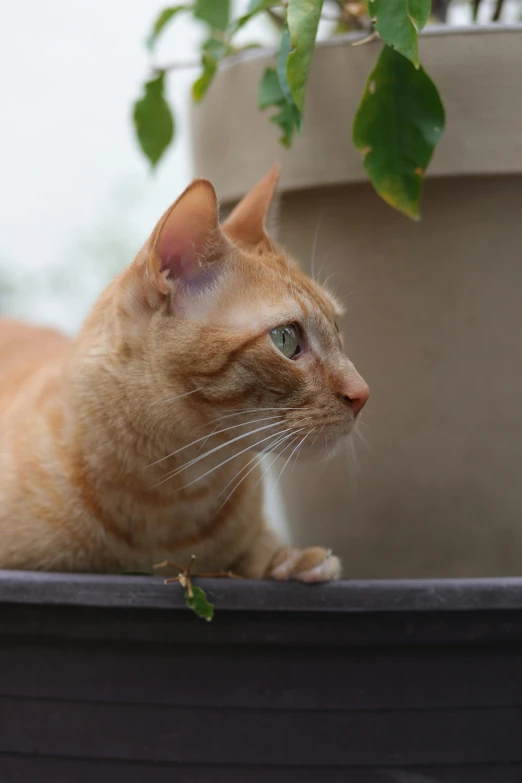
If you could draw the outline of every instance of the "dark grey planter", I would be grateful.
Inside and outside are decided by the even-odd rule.
[[[162,779],[183,783],[246,783],[296,781],[308,783],[514,783],[522,782],[522,580],[340,583],[318,587],[264,582],[201,581],[216,605],[215,621],[207,625],[184,607],[180,588],[152,578],[54,575],[2,572],[0,582],[0,783],[139,783]]]

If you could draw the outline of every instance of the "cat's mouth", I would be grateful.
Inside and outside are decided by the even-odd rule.
[[[355,422],[353,422],[348,430],[344,426],[341,431],[338,426],[324,428],[322,432],[318,433],[316,438],[311,438],[304,442],[300,455],[300,459],[312,459],[327,460],[333,457],[338,453],[342,446],[351,435],[355,426]]]
[[[328,459],[336,454],[355,428],[356,419],[349,421],[322,422],[315,425],[311,422],[308,426],[304,426],[304,422],[288,435],[286,439],[276,444],[273,450],[279,457],[286,457],[292,461],[312,459]]]

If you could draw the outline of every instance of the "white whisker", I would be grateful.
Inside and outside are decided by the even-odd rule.
[[[274,485],[273,490],[275,490],[284,471],[290,460],[295,452],[311,433],[315,428],[308,431],[291,453],[284,464]]]
[[[279,433],[274,433],[272,437],[276,438],[275,442],[267,445],[262,451],[261,454],[265,456],[270,453],[272,449],[277,447],[277,445],[282,441],[292,436],[290,435],[292,434],[281,437]],[[220,493],[221,494],[227,490],[227,489],[239,476],[251,463],[260,458],[260,453],[256,453],[235,475],[225,486]],[[270,451],[266,451],[269,449]]]
[[[314,238],[312,249],[311,262],[311,276],[314,281],[315,279],[315,260],[319,231],[322,218],[322,208],[319,215],[319,216]]]
[[[294,463],[293,461],[292,468],[292,472],[298,460],[300,454],[305,442],[306,438],[305,437],[299,445],[299,448],[295,456]],[[314,428],[307,434],[311,434],[316,428]],[[314,441],[315,443],[315,437],[314,439],[313,443]],[[316,436],[317,438],[317,433]]]
[[[286,449],[286,448],[290,447],[295,440],[292,440],[285,448],[282,453],[277,453],[274,459],[270,463],[262,472],[260,477],[256,483],[253,489],[255,489],[258,485],[264,478],[267,473],[272,467],[277,460]],[[270,449],[265,456],[269,456],[273,453],[274,449]],[[293,432],[290,437],[294,434]]]
[[[307,412],[310,408],[307,406],[301,406],[297,407],[264,407],[240,410],[217,418],[205,423],[199,427],[196,431],[198,431],[215,423],[214,431],[204,436],[203,436],[199,451],[203,448],[206,442],[213,434],[217,434],[216,430],[219,422],[232,417],[250,413],[255,413],[273,411],[278,411],[297,410],[303,412]],[[254,420],[254,421],[250,420],[238,426],[244,426],[250,423],[254,423],[257,421],[262,421],[263,419]],[[280,418],[284,418],[283,414],[281,414]]]
[[[214,423],[223,419],[248,413],[255,413],[271,411],[288,411],[292,410],[305,411],[309,410],[309,406],[296,406],[294,407],[260,407],[248,409],[240,409],[233,412],[230,412],[225,415],[212,420],[210,423]]]
[[[292,295],[295,299],[295,291],[293,283],[291,274],[289,258],[286,252],[284,251],[283,251],[287,266],[288,278],[288,280],[290,287],[292,291]]]
[[[361,472],[360,469],[357,453],[355,449],[355,443],[350,437],[346,446],[346,455],[348,466],[348,479],[350,483],[350,489],[353,494],[357,494],[358,486],[358,480]]]
[[[253,459],[248,462],[234,477],[225,487],[222,491],[223,493],[233,481],[235,481],[243,470],[250,465],[252,461],[257,460],[256,464],[254,464],[233,488],[231,492],[227,496],[216,512],[216,515],[220,511],[240,485],[250,474],[254,470],[259,466],[264,459],[268,456],[279,446],[286,440],[293,437],[296,433],[295,429],[290,434],[278,438],[275,443],[268,445],[260,454],[256,454]],[[294,441],[293,439],[291,442],[286,448],[291,445]],[[302,428],[296,432],[302,431]]]
[[[212,468],[202,475],[193,480],[179,489],[178,491],[184,490],[207,476],[220,468],[232,460],[253,449],[260,445],[260,444],[273,437],[273,433],[265,438],[259,441],[255,444],[247,446],[246,448],[223,461],[216,466]],[[290,429],[278,434],[283,434],[284,432],[289,431],[294,428],[288,428]]]
[[[201,388],[195,389],[190,391],[162,401],[164,404],[172,402],[191,395],[201,391],[203,390],[203,387],[199,387]]]
[[[324,286],[324,284],[321,280],[321,276],[324,268],[328,260],[329,256],[329,252],[326,252],[324,256],[320,266],[320,268],[317,275],[317,281],[319,284]]]
[[[360,473],[360,466],[356,449],[354,440],[351,438],[349,438],[349,444],[352,456],[353,463],[355,468],[356,473]]]
[[[360,421],[360,419],[357,419],[355,427],[353,429],[353,434],[359,438],[360,442],[364,445],[367,450],[371,451],[371,447],[365,436],[364,436],[360,430],[361,425],[367,426],[365,423]]]
[[[268,416],[270,417],[265,417],[251,421],[241,423],[210,433],[183,446],[171,453],[163,457],[147,466],[149,468],[161,463],[162,462],[191,447],[202,441],[207,440],[212,436],[224,433],[237,428],[247,426],[248,424],[259,423],[257,422],[283,418],[280,416]],[[233,442],[232,440],[227,442]]]
[[[277,261],[277,257],[275,253],[271,239],[267,234],[267,237],[273,257],[276,262],[276,267],[280,277],[282,283],[284,286],[284,279],[281,270]]]
[[[153,486],[154,488],[191,467],[212,454],[238,441],[263,430],[277,426],[281,423],[279,421],[271,424],[260,427],[236,437],[211,449],[203,454],[196,457],[167,474],[163,479]]]

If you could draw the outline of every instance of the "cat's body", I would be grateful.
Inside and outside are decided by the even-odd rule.
[[[208,182],[196,181],[164,216],[138,257],[101,295],[77,339],[70,341],[53,331],[0,320],[0,564],[1,568],[121,572],[150,569],[165,558],[183,564],[195,553],[199,573],[232,569],[245,576],[297,577],[310,581],[338,577],[340,563],[324,549],[294,550],[283,547],[264,519],[262,471],[272,458],[258,465],[262,448],[292,454],[308,435],[346,434],[367,397],[367,388],[341,351],[333,323],[335,305],[332,299],[273,247],[264,232],[264,218],[277,178],[273,171],[245,199],[222,229],[218,225],[216,196]],[[280,324],[304,323],[299,362],[278,353],[269,331]],[[336,358],[327,362],[322,352]]]
[[[178,435],[175,444],[147,425],[141,430],[138,410],[120,403],[118,388],[110,390],[110,375],[100,398],[87,398],[76,388],[74,370],[77,350],[81,354],[81,340],[72,343],[56,333],[13,322],[0,322],[0,562],[3,567],[70,571],[95,571],[150,570],[152,565],[168,558],[187,564],[192,553],[197,554],[198,570],[217,571],[233,565],[246,550],[256,531],[262,528],[260,469],[255,469],[223,507],[223,488],[252,456],[246,453],[184,490],[179,489],[223,460],[224,448],[167,482],[157,485],[167,473],[188,461],[186,452],[148,467],[178,446],[210,432],[197,412],[184,405],[176,422]],[[107,396],[113,394],[115,405],[107,415]],[[212,448],[224,442],[219,436],[208,441]],[[196,447],[189,457],[199,456]]]

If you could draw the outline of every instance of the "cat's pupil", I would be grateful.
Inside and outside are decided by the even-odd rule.
[[[284,356],[290,359],[295,357],[300,351],[299,344],[299,338],[297,328],[292,324],[288,324],[278,327],[277,327],[270,332],[270,337],[273,343]]]

